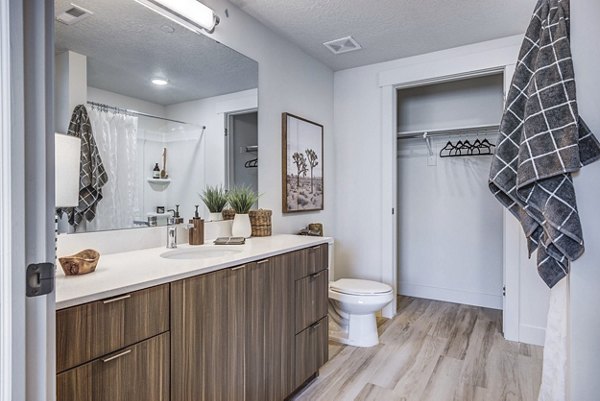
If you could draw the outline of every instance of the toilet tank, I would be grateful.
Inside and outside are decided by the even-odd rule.
[[[328,256],[329,280],[330,282],[335,280],[334,269],[334,245],[333,241],[328,244]]]

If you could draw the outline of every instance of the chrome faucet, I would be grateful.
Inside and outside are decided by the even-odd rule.
[[[177,226],[183,223],[183,219],[179,216],[179,205],[175,205],[177,209],[169,209],[168,212],[172,212],[173,214],[167,218],[167,248],[172,249],[177,248]]]
[[[177,229],[176,218],[174,217],[168,217],[167,220],[167,243],[166,247],[169,249],[173,249],[177,248]]]

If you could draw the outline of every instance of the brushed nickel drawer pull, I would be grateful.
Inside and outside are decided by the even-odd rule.
[[[103,301],[103,304],[108,304],[119,301],[127,299],[131,297],[131,294],[129,294],[121,296],[106,300]]]
[[[321,324],[321,321],[319,321],[310,326],[310,329],[314,330],[315,329]]]
[[[267,263],[271,260],[267,259],[263,259],[265,260],[258,261],[257,264],[258,265]]]
[[[309,276],[312,279],[314,279],[318,277],[323,271],[319,271],[321,272],[314,273]]]
[[[130,353],[131,353],[131,349],[129,349],[120,353],[107,358],[102,359],[103,362],[106,363],[111,361],[122,357]]]
[[[308,250],[312,252],[320,249],[322,247],[319,245],[317,246],[312,247]]]
[[[245,263],[244,265],[243,265],[236,267],[232,268],[231,271],[236,271],[242,269],[246,267]]]

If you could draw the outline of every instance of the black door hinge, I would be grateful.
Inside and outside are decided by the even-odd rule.
[[[26,297],[35,297],[45,295],[52,293],[54,289],[55,271],[55,266],[51,263],[41,263],[37,264],[31,264],[27,267],[26,274]]]

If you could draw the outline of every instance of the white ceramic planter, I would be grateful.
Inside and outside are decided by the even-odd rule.
[[[220,212],[210,212],[209,215],[209,221],[222,221],[223,219],[222,213]]]
[[[247,238],[251,237],[252,231],[249,215],[247,214],[235,214],[233,221],[232,228],[232,236],[237,237],[242,237]]]

